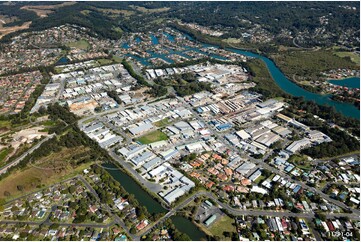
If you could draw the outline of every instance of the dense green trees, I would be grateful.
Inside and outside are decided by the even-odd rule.
[[[205,91],[212,91],[211,83],[205,82],[199,82],[196,80],[196,76],[192,73],[185,73],[181,75],[176,74],[170,77],[164,78],[159,77],[154,80],[155,83],[161,86],[172,86],[176,92],[177,95],[182,97],[184,96],[191,95],[198,92]]]
[[[144,77],[136,73],[132,67],[130,63],[128,63],[124,58],[121,63],[122,63],[125,68],[129,73],[132,77],[136,79],[139,85],[144,86],[150,86],[150,84],[146,81]]]
[[[334,107],[317,105],[315,102],[306,101],[300,97],[293,97],[288,100],[290,106],[282,112],[286,115],[293,117],[297,114],[298,120],[306,125],[322,132],[329,136],[334,141],[327,143],[323,143],[303,150],[302,153],[316,158],[337,156],[343,154],[359,150],[360,144],[358,140],[349,135],[344,131],[337,128],[330,127],[335,124],[345,128],[355,136],[359,136],[360,130],[359,121],[352,118],[346,117],[335,111]],[[313,115],[316,115],[326,121],[321,120]],[[301,116],[298,110],[302,110]]]
[[[360,149],[360,145],[359,141],[345,133],[345,132],[338,129],[332,128],[324,127],[319,130],[329,135],[333,141],[328,143],[323,143],[303,150],[302,153],[310,156],[315,158],[332,157],[348,153],[353,151],[357,151]]]
[[[117,93],[115,90],[111,90],[107,92],[107,95],[112,98],[119,104],[123,103],[122,102]]]
[[[307,125],[314,126],[318,126],[317,121],[312,115],[316,115],[324,119],[329,123],[333,123],[348,129],[354,135],[359,136],[360,132],[360,125],[358,120],[345,116],[339,113],[332,107],[324,105],[319,105],[314,102],[309,101],[305,101],[302,97],[292,97],[287,101],[290,105],[290,109],[283,111],[287,115],[291,115],[291,116],[299,110],[304,110],[306,114],[308,114],[307,118],[302,121]]]
[[[166,95],[167,93],[167,88],[161,85],[160,85],[154,84],[156,85],[153,85],[150,91],[148,92],[152,95],[156,97],[160,97]]]

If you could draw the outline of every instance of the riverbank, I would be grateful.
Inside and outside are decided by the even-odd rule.
[[[258,54],[252,52],[246,51],[240,49],[232,48],[225,47],[224,45],[220,46],[220,41],[214,38],[213,37],[210,41],[209,38],[203,38],[201,34],[195,35],[193,33],[193,37],[201,39],[195,39],[200,42],[203,41],[209,41],[207,45],[212,45],[217,48],[224,48],[229,51],[240,54],[250,57],[261,59],[266,65],[270,73],[272,78],[281,89],[286,93],[297,97],[302,96],[306,100],[315,102],[320,105],[332,106],[339,112],[343,115],[349,117],[359,120],[360,118],[360,111],[353,105],[348,103],[344,103],[332,100],[330,95],[322,95],[308,91],[299,86],[284,75],[281,71],[277,66],[275,62],[264,55],[264,53]],[[178,29],[179,31],[183,30]]]
[[[134,194],[135,197],[139,202],[141,204],[147,208],[149,213],[153,214],[164,213],[169,211],[162,206],[160,201],[158,201],[137,182],[137,180],[132,177],[120,168],[114,164],[108,163],[102,165],[105,170],[116,180],[123,186],[125,190],[131,194]]]

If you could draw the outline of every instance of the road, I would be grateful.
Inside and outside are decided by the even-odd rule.
[[[313,212],[298,213],[294,213],[287,211],[252,210],[242,210],[231,207],[227,204],[221,203],[213,193],[205,192],[200,192],[188,198],[182,203],[169,211],[166,215],[150,226],[143,231],[142,235],[148,232],[157,225],[173,215],[180,209],[185,206],[197,196],[206,196],[216,201],[223,208],[232,214],[239,216],[241,215],[264,216],[288,216],[299,217],[307,219],[311,219],[315,217]],[[244,154],[242,156],[261,167],[281,176],[303,187],[303,188],[313,192],[327,201],[336,205],[346,210],[352,211],[352,214],[348,213],[338,214],[327,214],[326,218],[342,217],[342,216],[354,219],[359,219],[359,211],[356,209],[350,209],[348,206],[341,202],[331,198],[329,196],[318,189],[309,186],[301,181],[295,180],[287,174],[272,166],[264,162],[269,154],[262,159],[256,159]],[[147,181],[136,172],[130,164],[121,159],[113,151],[109,151],[110,155],[137,179],[145,182],[141,182],[153,192],[159,191],[157,186],[158,184],[151,183]],[[239,154],[239,150],[232,146],[224,139],[223,134],[216,131],[199,114],[194,111],[192,107],[181,98],[178,98],[193,114],[199,120],[203,121],[206,126],[218,140],[222,141],[228,149]],[[103,116],[107,113],[115,112],[129,107],[122,107],[120,108],[111,110],[97,114],[80,121],[80,124],[86,120],[99,116]],[[128,136],[123,134],[125,138]]]
[[[109,224],[102,224],[84,223],[55,223],[60,226],[79,227],[99,228],[107,228],[115,224],[113,222]],[[23,224],[36,225],[40,225],[44,224],[44,222],[30,221],[18,221],[6,220],[2,220],[1,222],[0,220],[0,224]],[[52,224],[50,221],[49,224],[45,224],[48,225]]]
[[[189,197],[184,201],[175,207],[171,209],[168,213],[161,218],[150,226],[143,230],[141,236],[145,235],[155,227],[163,222],[168,218],[172,216],[178,211],[185,207],[197,197],[204,196],[215,201],[221,208],[226,209],[228,213],[232,214],[236,216],[260,216],[283,217],[297,217],[312,220],[315,216],[314,212],[295,213],[287,211],[277,210],[279,211],[267,210],[255,210],[249,209],[243,210],[234,208],[227,204],[220,202],[215,194],[205,191],[201,191]],[[333,214],[327,214],[325,218],[331,219],[343,217],[349,217],[347,218],[358,220],[359,218],[358,214],[340,213],[335,213]]]
[[[79,175],[78,177],[92,194],[94,195],[96,199],[109,214],[114,216],[113,217],[114,221],[122,227],[127,233],[130,238],[134,241],[139,241],[140,239],[141,238],[137,236],[130,233],[129,234],[129,229],[125,224],[119,217],[117,214],[113,213],[112,214],[111,208],[107,205],[109,204],[102,204],[98,195],[91,185],[85,180],[83,176]]]
[[[349,207],[345,204],[337,200],[330,198],[329,196],[318,189],[309,186],[304,183],[304,182],[296,180],[291,177],[287,174],[274,167],[271,166],[264,162],[267,158],[267,156],[263,158],[263,160],[252,158],[254,157],[247,156],[247,159],[256,164],[261,166],[261,167],[281,176],[299,185],[304,188],[317,194],[324,199],[346,210],[349,210],[358,215],[360,211],[356,209],[353,209]],[[216,131],[214,133],[214,128],[209,125],[207,121],[202,118],[198,113],[194,111],[190,105],[181,98],[178,98],[178,100],[184,103],[198,120],[201,120],[212,133],[216,136],[218,140],[222,141],[228,149],[238,154],[239,152],[236,147],[229,145],[227,141],[225,139],[223,135]]]
[[[10,163],[7,164],[1,168],[0,169],[0,175],[1,175],[7,172],[8,169],[12,167],[17,165],[18,164],[29,154],[30,154],[41,146],[43,143],[52,138],[56,135],[55,134],[51,134],[42,140],[34,146],[28,150],[23,154]]]

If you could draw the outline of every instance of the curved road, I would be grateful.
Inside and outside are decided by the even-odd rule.
[[[17,158],[13,161],[0,168],[0,175],[1,175],[7,172],[8,169],[12,167],[17,165],[18,164],[29,154],[30,154],[37,149],[46,141],[54,137],[55,135],[56,134],[51,134],[42,140],[19,157]]]

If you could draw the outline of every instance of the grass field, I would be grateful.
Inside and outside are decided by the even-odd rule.
[[[168,11],[171,8],[166,7],[160,8],[156,8],[152,9],[139,6],[131,6],[135,9],[141,12],[146,13],[156,13]]]
[[[6,129],[10,128],[11,126],[11,125],[10,121],[0,121],[0,130],[5,128]]]
[[[109,64],[113,63],[113,61],[108,59],[97,59],[97,61],[99,64],[100,65],[109,65]]]
[[[335,56],[336,55],[342,58],[348,57],[352,60],[351,61],[358,65],[360,65],[360,56],[353,52],[344,52],[340,51],[342,52],[335,52]]]
[[[154,125],[158,127],[162,127],[170,124],[169,120],[170,119],[167,118],[163,119],[159,121],[154,123]]]
[[[138,138],[137,141],[138,141],[143,144],[148,144],[159,141],[163,140],[167,140],[168,138],[168,136],[164,133],[159,130],[156,130]]]
[[[224,41],[231,44],[237,44],[241,42],[241,40],[239,39],[233,38],[229,38],[224,40],[222,41]]]
[[[117,15],[121,14],[125,16],[126,17],[128,17],[135,14],[135,11],[127,10],[120,9],[122,10],[117,9],[113,9],[99,8],[94,8],[98,11],[108,15],[108,16],[113,17],[117,17]]]
[[[223,215],[223,216],[210,226],[208,229],[211,233],[211,234],[215,236],[219,236],[221,239],[222,240],[231,240],[231,238],[223,236],[223,232],[228,232],[233,233],[231,232],[236,232],[236,228],[233,224],[235,223],[234,219],[233,219],[226,215]]]
[[[266,178],[267,177],[265,177],[261,175],[261,176],[257,178],[254,182],[254,183],[258,184]]]
[[[121,58],[117,56],[113,56],[112,58],[115,62],[120,63],[122,62],[122,58]]]
[[[79,49],[81,49],[85,50],[90,46],[88,41],[87,41],[83,39],[75,42],[70,42],[66,44],[67,46],[72,47]]]
[[[123,30],[121,28],[117,27],[114,27],[111,29],[121,34],[123,33]]]
[[[0,181],[0,198],[10,199],[36,190],[42,187],[50,185],[77,174],[90,165],[90,163],[77,166],[72,166],[70,162],[73,156],[85,156],[88,151],[88,148],[80,147],[69,149],[65,148],[59,152],[53,153],[48,156],[40,158],[36,163],[35,166],[29,165],[25,168],[19,171],[14,172]],[[10,197],[5,197],[4,192],[6,191],[10,193]]]

